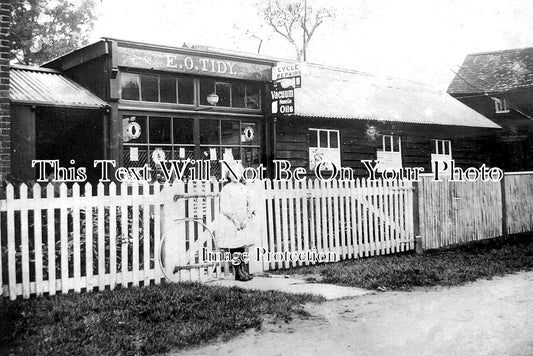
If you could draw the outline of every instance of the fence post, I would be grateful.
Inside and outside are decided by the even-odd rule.
[[[508,235],[507,208],[505,182],[505,172],[500,182],[501,186],[501,194],[502,214],[502,233],[503,237]]]
[[[183,199],[174,200],[175,195],[184,193],[184,187],[183,182],[178,181],[171,185],[165,185],[160,196],[165,197],[163,210],[162,223],[162,229],[161,236],[165,238],[163,247],[161,245],[163,265],[166,273],[172,280],[174,275],[174,268],[180,265],[180,258],[185,252],[185,237],[184,224],[180,224],[174,220],[180,218],[185,218],[185,205]]]
[[[415,249],[416,253],[422,253],[424,249],[423,243],[423,239],[420,235],[420,221],[419,192],[420,186],[418,182],[414,180],[413,185],[413,230],[415,238]]]
[[[251,221],[252,225],[249,230],[253,237],[254,245],[249,248],[249,272],[255,274],[262,274],[264,270],[263,267],[263,261],[258,254],[258,250],[264,247],[262,243],[266,220],[265,199],[265,185],[263,181],[257,181],[246,183],[253,189],[249,189],[253,192],[252,198],[256,203],[254,204],[255,210],[255,216]]]

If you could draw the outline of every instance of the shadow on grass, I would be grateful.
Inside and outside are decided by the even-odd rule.
[[[0,354],[13,354],[95,355],[150,354],[166,352],[172,349],[181,348],[219,337],[230,337],[249,328],[260,328],[264,315],[274,315],[275,319],[287,321],[295,314],[306,315],[301,306],[307,302],[321,302],[321,298],[308,295],[293,295],[271,291],[254,291],[232,288],[207,286],[197,283],[182,283],[114,290],[98,293],[70,294],[26,300],[0,301]]]
[[[533,233],[480,241],[458,246],[429,251],[419,254],[412,252],[394,255],[380,256],[312,266],[300,267],[274,272],[282,274],[318,274],[322,276],[321,282],[341,285],[383,290],[407,290],[417,286],[434,286],[438,285],[449,286],[456,285],[482,278],[489,278],[523,270],[529,270],[533,268]]]

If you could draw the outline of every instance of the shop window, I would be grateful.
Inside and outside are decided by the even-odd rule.
[[[181,104],[194,104],[194,79],[187,77],[178,77],[178,102]]]
[[[203,105],[209,105],[208,101],[207,103],[207,98],[209,94],[214,93],[215,89],[215,80],[211,79],[200,79],[200,104]]]
[[[140,86],[139,77],[137,74],[127,73],[121,73],[120,79],[121,85],[121,95],[122,99],[129,100],[139,100],[140,98],[139,92]]]
[[[220,140],[219,133],[220,121],[218,120],[200,120],[200,144],[211,144],[220,145]]]
[[[239,81],[225,82],[227,81],[216,81],[213,79],[204,79],[200,79],[200,105],[209,105],[207,101],[207,96],[212,93],[216,93],[219,97],[219,101],[216,106],[225,107],[256,109],[260,109],[260,85],[253,83],[247,83]]]
[[[431,168],[433,172],[437,164],[439,167],[439,171],[444,172],[448,174],[451,173],[449,168],[447,173],[442,166],[444,163],[448,163],[448,169],[451,165],[449,164],[452,159],[452,155],[451,140],[432,140]]]
[[[171,118],[167,117],[150,117],[149,124],[149,142],[156,144],[171,144]]]
[[[177,144],[193,144],[193,128],[194,120],[186,118],[173,118],[173,142]]]
[[[176,82],[176,78],[169,76],[160,76],[160,84],[159,88],[160,94],[160,98],[161,102],[168,103],[177,103]]]
[[[221,137],[223,145],[239,145],[240,141],[240,130],[239,121],[221,121]]]
[[[140,75],[141,89],[141,100],[146,101],[155,102],[159,102],[158,91],[158,76],[154,75],[150,75],[143,74]]]
[[[332,169],[331,164],[335,164],[339,169],[340,165],[340,153],[339,130],[316,129],[312,128],[309,131],[309,161],[310,169],[314,169],[319,162],[326,161],[329,163],[322,165],[323,169],[330,170]]]
[[[377,167],[377,172],[382,172],[386,169],[391,169],[396,170],[402,168],[401,140],[400,136],[387,135],[382,136],[382,149],[377,151],[377,160],[381,162]]]
[[[255,84],[247,84],[246,87],[246,108],[251,109],[260,109],[260,89],[259,85]]]
[[[231,90],[230,83],[222,82],[216,82],[215,89],[215,94],[217,94],[219,98],[217,105],[218,106],[224,107],[228,107],[232,106],[231,103]]]
[[[140,74],[123,72],[121,75],[121,98],[125,100],[145,101],[150,102],[174,103],[185,104],[194,104],[194,79],[187,77],[178,77],[166,75],[156,75]]]
[[[232,87],[232,106],[238,108],[245,108],[245,103],[246,87],[244,83],[240,82],[236,82]]]

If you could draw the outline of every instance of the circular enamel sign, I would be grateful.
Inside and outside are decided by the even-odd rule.
[[[253,140],[255,136],[255,132],[253,127],[252,126],[248,126],[244,128],[243,133],[243,140],[244,142],[248,142]]]
[[[141,126],[136,122],[130,122],[127,127],[126,130],[127,133],[129,138],[132,139],[136,139],[140,137],[141,133]]]

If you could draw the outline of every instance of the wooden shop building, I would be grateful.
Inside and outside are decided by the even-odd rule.
[[[140,167],[148,163],[157,173],[157,160],[196,158],[213,161],[213,174],[218,176],[221,168],[215,163],[231,152],[233,158],[242,160],[244,167],[263,164],[271,175],[273,159],[289,160],[293,167],[313,168],[318,160],[327,159],[344,167],[354,168],[359,176],[368,175],[360,160],[379,159],[388,167],[423,167],[430,172],[432,159],[454,159],[459,166],[477,166],[490,163],[489,149],[491,137],[501,127],[444,93],[437,92],[418,83],[311,64],[287,63],[273,58],[212,49],[207,47],[177,48],[106,38],[56,59],[35,70],[59,76],[83,90],[94,107],[49,105],[37,110],[35,150],[26,152],[26,161],[31,158],[71,160],[86,163],[79,155],[96,159],[114,159],[121,167]],[[278,79],[278,73],[289,67],[297,67],[298,82],[289,74]],[[51,141],[50,130],[53,134],[53,149],[43,141]],[[39,136],[39,131],[48,129],[49,134]],[[25,90],[30,90],[32,83],[27,83]]]

